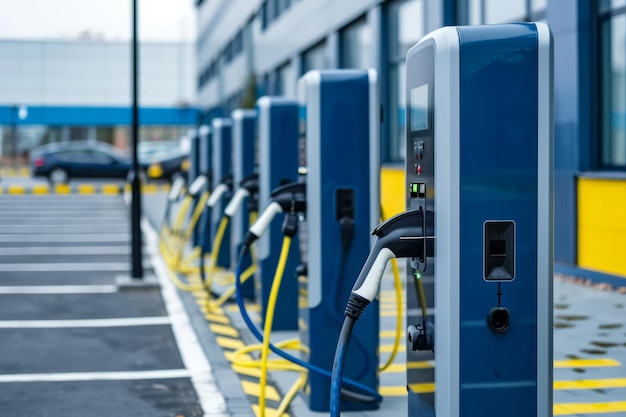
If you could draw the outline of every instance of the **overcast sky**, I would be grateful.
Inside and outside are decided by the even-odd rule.
[[[0,39],[77,39],[87,33],[93,37],[101,37],[107,40],[129,40],[131,33],[131,22],[132,0],[0,0]],[[195,40],[196,32],[196,24],[194,0],[138,0],[139,8],[139,32],[141,41],[179,41],[183,39],[189,41]]]

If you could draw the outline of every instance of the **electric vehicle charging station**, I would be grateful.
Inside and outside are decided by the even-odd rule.
[[[199,127],[191,138],[190,143],[189,170],[188,168],[188,187],[196,178],[200,172],[200,159],[200,132],[199,132],[202,127]]]
[[[196,193],[193,199],[193,206],[197,205],[198,199],[197,193],[201,191],[194,188],[203,188],[210,185],[210,183],[200,187],[195,187],[201,184],[195,181],[203,174],[208,182],[208,163],[203,155],[210,151],[210,129],[206,124],[198,127],[195,135],[191,138],[190,155],[190,164],[188,172],[188,192],[192,192]],[[194,227],[191,237],[193,247],[197,247],[200,242],[201,230],[203,230],[201,221],[198,227]]]
[[[552,52],[550,32],[546,24],[519,24],[442,28],[426,36],[407,53],[407,132],[406,155],[407,210],[426,210],[423,219],[434,218],[434,253],[421,252],[411,259],[407,280],[407,324],[417,324],[410,336],[415,341],[420,334],[433,346],[422,346],[415,352],[413,342],[408,345],[407,364],[434,359],[434,369],[417,369],[408,365],[409,416],[552,416]],[[417,316],[416,278],[434,285],[434,298],[430,297],[428,317]]]
[[[298,133],[298,102],[286,98],[265,96],[257,99],[258,120],[259,190],[259,200],[260,208],[269,201],[272,191],[282,185],[298,181]],[[258,279],[257,295],[261,306],[261,318],[264,319],[275,271],[278,264],[283,237],[281,226],[278,222],[273,222],[257,242],[256,248]],[[297,237],[294,236],[285,268],[285,278],[282,282],[275,310],[282,313],[274,318],[272,329],[277,330],[296,330],[298,326],[298,287],[295,274],[300,261],[298,250]]]
[[[231,114],[232,127],[233,175],[233,184],[235,188],[239,187],[243,181],[257,173],[257,153],[256,149],[257,129],[257,114],[256,110],[235,109]],[[246,209],[240,208],[230,217],[231,227],[231,264],[235,265],[243,244],[243,240],[250,226],[249,213],[258,211],[258,191],[256,195],[248,195]],[[243,296],[247,298],[254,298],[254,279],[250,279],[242,285]],[[251,260],[246,264],[244,264],[244,268],[249,268]]]
[[[342,310],[350,294],[354,278],[358,274],[369,251],[372,240],[369,233],[380,221],[379,177],[380,173],[379,148],[380,110],[377,75],[374,71],[358,70],[312,70],[301,77],[298,86],[302,134],[306,144],[306,225],[307,243],[302,245],[307,269],[306,286],[306,304],[300,307],[301,341],[309,350],[303,359],[320,368],[332,369],[334,347],[327,342],[338,338],[343,319]],[[362,328],[353,338],[353,343],[347,357],[345,376],[376,390],[378,386],[379,306],[376,299],[362,317]],[[330,380],[315,373],[310,373],[305,395],[309,408],[314,411],[329,411]],[[342,410],[370,410],[378,407],[377,403],[359,403],[342,401]]]
[[[198,170],[196,174],[196,178],[201,175],[206,179],[206,183],[203,188],[209,190],[212,188],[212,174],[211,170],[212,162],[212,127],[207,125],[202,125],[198,130],[198,143],[197,148]],[[209,218],[210,214],[206,214],[203,220],[200,222],[199,229],[194,232],[193,245],[194,247],[202,245],[205,250],[210,250],[211,240],[211,236],[206,233],[207,228],[206,219]],[[204,210],[210,210],[209,208],[205,207]],[[197,202],[198,201],[194,201],[194,207]]]
[[[227,177],[232,175],[232,121],[228,118],[217,118],[212,121],[212,171],[213,184],[223,184],[227,181]],[[210,236],[215,236],[217,232],[224,210],[231,195],[231,190],[226,190],[221,196],[221,200],[213,207],[206,207],[211,210],[207,214],[210,223],[209,232]],[[226,268],[230,267],[230,226],[227,226],[221,244],[220,251],[216,259],[216,266]],[[212,187],[213,194],[217,193]]]

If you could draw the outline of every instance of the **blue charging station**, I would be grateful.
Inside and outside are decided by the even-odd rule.
[[[198,127],[198,128],[190,139],[190,150],[188,175],[187,182],[187,187],[196,179],[200,172],[200,130],[202,126]]]
[[[298,121],[298,102],[286,98],[265,96],[257,99],[258,120],[259,188],[259,207],[262,211],[270,199],[271,192],[278,187],[298,180],[298,144],[299,136]],[[274,276],[278,264],[283,238],[281,222],[274,221],[258,241],[256,254],[258,266],[258,285],[257,294],[261,308],[261,317],[264,318]],[[299,264],[298,239],[294,236],[285,268],[284,276],[275,308],[281,313],[274,317],[272,330],[296,330],[298,326],[298,287],[295,272]]]
[[[212,120],[212,166],[211,168],[213,185],[220,183],[228,176],[232,174],[232,122],[230,118],[217,118]],[[211,238],[216,235],[225,208],[232,194],[230,190],[221,195],[223,196],[214,208],[209,212],[210,225],[209,229]],[[219,254],[216,260],[216,266],[226,268],[230,268],[230,225],[228,225],[224,234]]]
[[[256,110],[236,109],[231,114],[232,123],[233,179],[233,186],[236,190],[243,180],[250,177],[257,172],[257,114]],[[243,245],[243,240],[250,226],[250,213],[258,210],[258,195],[249,195],[247,199],[247,204],[239,209],[231,218],[231,259],[232,265],[236,265],[239,254]],[[250,279],[242,285],[242,296],[249,298],[254,298],[254,279]],[[251,264],[251,258],[243,266],[245,271]]]
[[[212,128],[208,125],[202,125],[198,130],[198,138],[197,151],[198,169],[196,174],[196,178],[201,175],[206,178],[206,190],[211,190],[212,186],[212,174],[211,170],[212,162]],[[207,233],[208,229],[208,225],[207,221],[210,217],[210,207],[204,207],[203,215],[193,235],[193,247],[201,245],[205,251],[210,251],[212,239],[211,235]],[[194,202],[194,208],[198,199],[197,197]]]
[[[410,261],[407,282],[407,319],[409,324],[427,322],[427,333],[434,329],[432,350],[414,351],[410,342],[407,349],[407,380],[409,395],[409,416],[543,417],[552,415],[552,155],[552,51],[550,31],[544,23],[517,24],[442,28],[426,36],[407,53],[407,137],[406,154],[407,210],[426,210],[423,219],[434,219],[434,253],[419,253]],[[416,277],[434,286],[434,294],[430,294],[428,318],[417,314]],[[433,359],[435,368],[409,366],[414,363]]]
[[[210,152],[210,128],[206,125],[200,125],[192,137],[190,145],[190,163],[187,181],[188,191],[193,183],[202,175],[206,177],[208,170],[208,163],[206,157],[207,153]],[[198,246],[201,242],[202,230],[204,230],[205,221],[201,219],[193,230],[191,237],[193,247]],[[195,207],[198,201],[198,195],[194,195],[192,207]],[[210,181],[206,183],[209,185]]]
[[[335,342],[338,338],[343,320],[343,309],[350,295],[354,279],[358,274],[371,247],[370,232],[380,221],[379,177],[380,173],[379,148],[380,110],[377,75],[374,71],[360,70],[313,70],[300,77],[298,87],[302,133],[306,143],[305,151],[307,192],[306,233],[308,237],[303,256],[307,263],[306,302],[300,309],[300,333],[302,343],[308,347],[308,352],[303,359],[321,368],[332,370]],[[360,319],[358,334],[354,335],[347,356],[345,376],[376,390],[378,384],[379,307],[376,299]],[[329,411],[330,380],[315,373],[309,373],[308,387],[304,390],[309,408],[314,411]],[[343,402],[341,406],[343,410],[363,410],[377,408],[377,404]]]

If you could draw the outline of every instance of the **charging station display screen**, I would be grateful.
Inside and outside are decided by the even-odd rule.
[[[429,91],[428,84],[423,84],[410,90],[410,100],[411,122],[411,131],[415,132],[428,129],[428,107]]]

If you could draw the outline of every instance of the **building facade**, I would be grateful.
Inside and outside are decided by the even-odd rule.
[[[41,144],[65,140],[83,140],[104,141],[124,149],[128,144],[131,119],[131,51],[129,42],[81,41],[26,41],[6,40],[0,42],[0,149],[4,161],[26,156],[31,148]],[[195,64],[194,46],[190,43],[142,43],[139,48],[141,140],[176,139],[196,124],[197,114],[195,108],[196,87],[194,82]]]
[[[348,0],[197,0],[198,30],[196,75],[199,107],[205,120],[224,114],[239,106],[251,107],[256,97],[266,94],[296,97],[296,80],[311,68],[376,68],[380,75],[383,110],[382,142],[383,182],[382,196],[392,212],[401,210],[404,200],[402,163],[405,131],[404,62],[406,51],[425,34],[444,25],[493,24],[526,21],[546,21],[551,28],[554,39],[555,167],[555,255],[559,271],[620,283],[626,275],[626,264],[620,255],[626,252],[626,97],[626,0]]]

